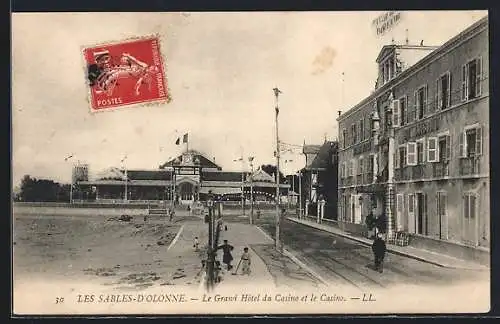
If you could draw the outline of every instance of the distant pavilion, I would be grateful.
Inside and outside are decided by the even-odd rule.
[[[253,184],[253,195],[254,201],[275,201],[276,185],[274,177],[270,175],[261,169],[256,170],[253,174],[246,172],[238,172],[222,171],[221,167],[196,150],[190,150],[173,159],[160,165],[158,170],[128,170],[116,168],[110,168],[104,171],[93,180],[76,181],[76,185],[83,191],[94,193],[85,200],[105,201],[113,201],[126,200],[130,202],[170,201],[174,198],[176,203],[186,205],[198,201],[206,201],[209,191],[219,199],[225,201],[241,201],[242,194],[248,202],[251,196],[251,188]],[[287,196],[290,184],[280,184],[280,196]]]

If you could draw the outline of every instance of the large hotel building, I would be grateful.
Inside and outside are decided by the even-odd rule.
[[[390,44],[383,47],[377,59],[379,73],[374,92],[337,118],[339,126],[339,225],[348,231],[366,232],[365,219],[369,213],[386,216],[388,238],[393,240],[397,233],[407,233],[411,245],[462,255],[467,254],[482,261],[489,255],[490,237],[489,121],[489,63],[488,18],[485,17],[439,47]]]

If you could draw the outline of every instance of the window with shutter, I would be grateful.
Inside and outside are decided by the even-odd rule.
[[[418,91],[415,91],[414,96],[414,100],[412,116],[411,121],[413,121],[417,120],[418,116],[418,97]]]
[[[437,138],[433,137],[429,138],[428,137],[427,146],[427,154],[428,162],[436,162],[438,161],[437,150]]]
[[[428,94],[428,87],[426,84],[423,89],[423,107],[424,115],[430,114],[429,113],[433,110],[430,108],[432,108],[430,104],[429,105]]]
[[[360,127],[359,125],[360,140],[362,141],[366,138],[365,137],[364,120],[362,118],[359,122]]]
[[[482,154],[482,141],[483,143],[482,136],[482,127],[480,126],[476,128],[476,132],[475,155],[477,156]]]
[[[446,94],[447,98],[447,103],[446,107],[450,107],[451,105],[451,73],[449,72],[447,73],[448,85]]]
[[[352,167],[351,176],[352,176],[356,175],[354,174],[356,169],[356,164],[355,160],[352,160]]]
[[[436,103],[438,110],[440,110],[443,108],[442,101],[442,83],[441,76],[436,82]]]
[[[459,149],[458,156],[465,159],[467,150],[466,149],[466,132],[464,131],[460,133],[459,134]]]
[[[359,158],[358,169],[358,175],[364,174],[363,173],[363,157],[361,157]]]
[[[424,162],[424,140],[418,140],[417,143],[417,164],[423,164]]]
[[[407,143],[407,159],[406,164],[410,166],[413,166],[417,164],[416,155],[416,143],[414,142],[411,142]]]
[[[400,162],[399,154],[400,154],[398,149],[396,154],[395,152],[393,155],[395,169],[399,169],[400,165],[399,160]]]
[[[404,96],[399,99],[399,119],[400,121],[399,126],[402,126],[408,123],[407,118],[408,113],[407,108],[407,100],[406,96]]]
[[[448,135],[446,137],[446,160],[449,161],[451,160],[451,137],[452,136]]]
[[[462,80],[461,95],[462,101],[464,101],[468,99],[468,73],[467,64],[466,64],[462,66]]]
[[[401,124],[400,115],[401,117],[400,110],[400,101],[398,100],[394,100],[393,103],[393,113],[392,118],[393,116],[392,124],[393,122],[394,127],[399,127]]]
[[[481,57],[477,59],[476,60],[476,80],[475,93],[475,97],[479,97],[481,94],[482,75],[482,59]]]

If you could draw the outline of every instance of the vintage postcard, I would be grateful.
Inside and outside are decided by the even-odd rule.
[[[319,12],[17,13],[12,14],[12,227],[13,311],[14,315],[154,314],[313,314],[484,313],[490,310],[489,36],[487,11],[449,11]]]

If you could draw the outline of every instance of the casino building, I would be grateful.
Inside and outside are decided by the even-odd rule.
[[[175,200],[176,203],[184,205],[191,204],[196,201],[205,201],[209,192],[226,201],[241,201],[243,192],[244,202],[251,198],[250,188],[252,187],[254,201],[273,201],[276,193],[276,186],[274,177],[259,169],[252,173],[242,172],[232,172],[222,171],[221,167],[198,151],[190,150],[159,166],[158,170],[128,170],[113,168],[104,171],[93,180],[86,179],[75,183],[81,191],[94,192],[90,199],[101,202],[109,202],[126,201],[130,203],[142,203]],[[286,184],[280,184],[281,195],[286,195],[290,185]]]
[[[365,218],[370,212],[376,215],[386,214],[388,239],[394,241],[398,233],[407,233],[411,245],[459,256],[467,255],[480,261],[489,259],[490,237],[489,118],[489,63],[488,18],[485,17],[439,47],[399,45],[388,45],[383,47],[377,59],[379,74],[374,92],[338,118],[340,147],[339,152],[339,212],[341,226],[350,231],[365,232]],[[412,63],[405,59],[416,56],[420,59]]]

